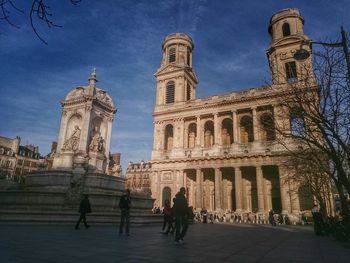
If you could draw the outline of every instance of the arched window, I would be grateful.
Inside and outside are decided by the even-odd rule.
[[[222,121],[222,129],[221,131],[222,145],[229,145],[233,143],[233,127],[232,120],[227,118]]]
[[[204,130],[204,147],[208,148],[214,145],[214,125],[212,121],[208,121],[205,123]]]
[[[166,90],[166,104],[173,103],[174,103],[175,99],[175,83],[172,81],[171,81],[167,83]]]
[[[290,27],[289,23],[285,23],[282,25],[283,37],[289,36],[291,34],[290,31]]]
[[[164,205],[166,200],[168,200],[171,204],[171,188],[169,187],[164,187],[162,193],[162,203],[164,207]]]
[[[297,80],[297,70],[295,61],[293,61],[285,63],[286,78],[288,82],[292,82]]]
[[[261,131],[261,137],[260,139],[264,141],[272,141],[276,138],[274,121],[272,114],[268,113],[264,113],[261,117],[260,119]]]
[[[296,137],[301,137],[305,135],[305,124],[301,108],[295,107],[291,109],[290,114],[290,120],[291,134]]]
[[[186,98],[187,102],[189,99],[190,101],[192,96],[191,88],[190,84],[187,84],[186,93]]]
[[[246,143],[255,141],[254,140],[253,125],[253,121],[251,116],[246,115],[242,117],[240,121],[240,127],[241,143]]]
[[[188,132],[188,148],[194,148],[196,143],[197,131],[197,127],[196,123],[192,123],[189,125]]]
[[[165,144],[164,146],[165,150],[171,150],[173,147],[173,126],[170,124],[166,126],[165,131]]]
[[[171,47],[169,50],[169,63],[173,63],[176,62],[176,51],[175,47]]]

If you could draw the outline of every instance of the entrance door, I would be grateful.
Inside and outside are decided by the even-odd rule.
[[[163,188],[162,197],[162,203],[164,207],[165,201],[165,200],[169,200],[169,201],[171,205],[171,189],[169,187],[165,187]]]

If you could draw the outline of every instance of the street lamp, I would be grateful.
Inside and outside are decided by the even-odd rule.
[[[345,32],[342,26],[341,27],[341,42],[332,43],[328,43],[320,42],[310,41],[310,44],[318,44],[329,47],[342,47],[344,53],[347,66],[348,79],[350,82],[350,61],[349,54]],[[306,50],[301,47],[300,49],[296,51],[293,57],[298,61],[303,60],[304,60],[310,56],[310,52]]]

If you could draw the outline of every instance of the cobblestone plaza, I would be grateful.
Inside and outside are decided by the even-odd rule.
[[[74,225],[0,225],[0,250],[2,263],[77,262],[97,262],[101,263],[114,262],[318,262],[348,262],[350,255],[350,248],[349,244],[338,243],[330,238],[315,236],[311,227],[289,226],[282,226],[272,227],[268,225],[238,224],[200,224],[190,225],[189,231],[184,244],[175,244],[172,236],[165,236],[160,233],[161,226],[131,227],[131,236],[117,236],[117,226],[103,226],[93,225],[88,229],[74,230]]]

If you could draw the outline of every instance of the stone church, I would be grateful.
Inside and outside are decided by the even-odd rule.
[[[275,140],[278,136],[274,128],[277,123],[282,121],[277,113],[279,109],[278,99],[282,95],[269,87],[259,87],[247,90],[203,98],[196,98],[198,79],[193,68],[193,57],[194,43],[189,35],[182,33],[174,33],[167,36],[162,43],[163,56],[160,67],[155,74],[156,80],[156,102],[154,112],[154,140],[149,174],[152,195],[156,206],[163,206],[165,199],[171,200],[182,186],[186,188],[189,205],[197,210],[205,208],[211,211],[241,211],[266,212],[272,209],[278,212],[296,214],[312,205],[312,197],[305,206],[298,195],[298,186],[285,183],[286,169],[284,165],[286,153],[283,147]],[[311,67],[311,56],[301,62],[295,60],[293,56],[303,43],[303,48],[311,52],[310,40],[303,32],[304,19],[297,9],[285,9],[278,12],[271,17],[268,31],[271,37],[271,42],[266,50],[272,77],[272,86],[284,85],[292,81],[297,81],[301,68],[306,66]],[[133,174],[126,174],[130,181]]]

